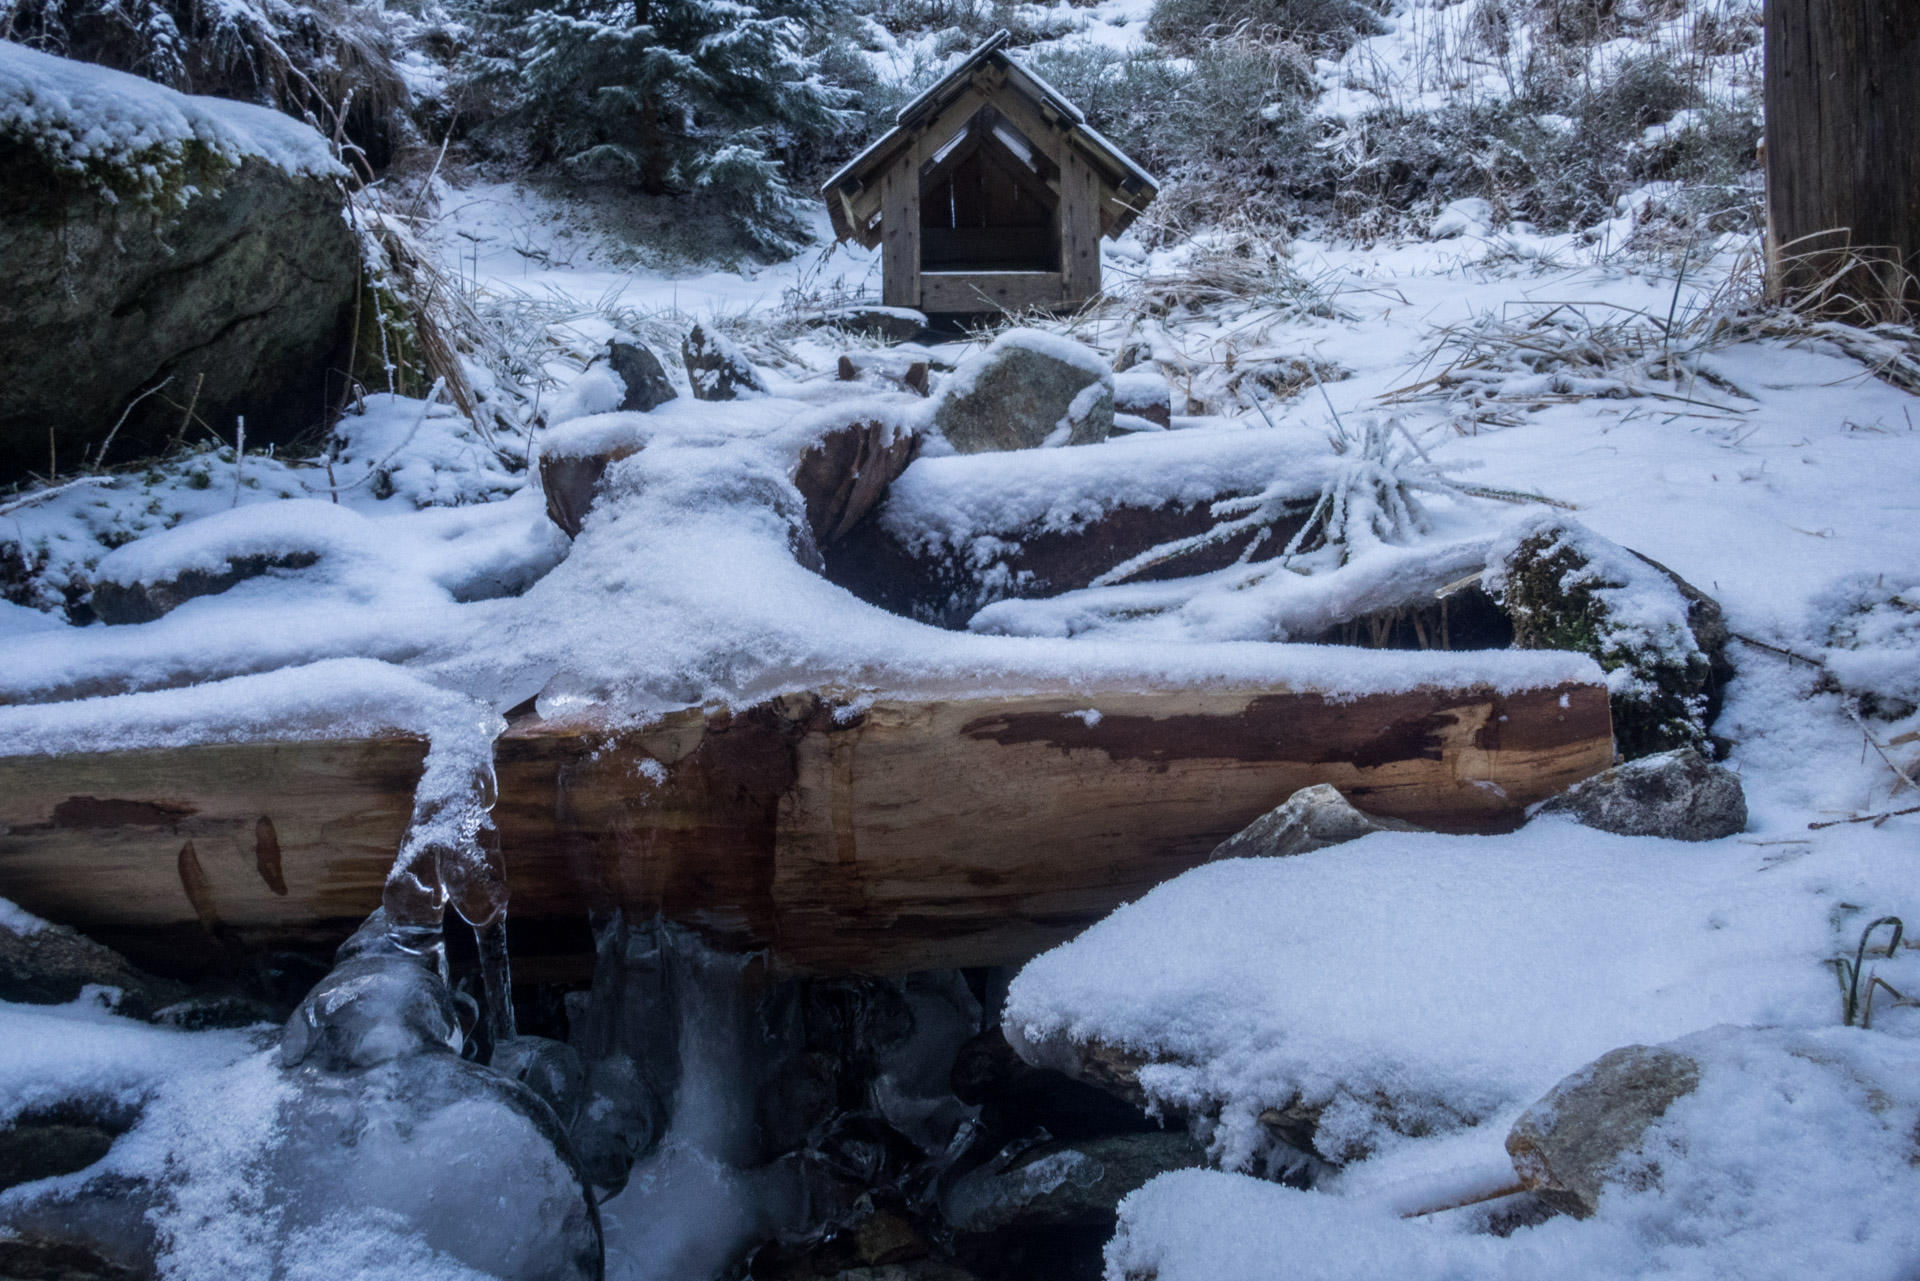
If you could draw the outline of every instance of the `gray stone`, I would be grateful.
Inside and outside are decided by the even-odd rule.
[[[683,360],[695,398],[708,401],[736,400],[742,392],[764,392],[768,389],[763,379],[739,347],[723,335],[696,324],[683,344]]]
[[[67,927],[48,924],[24,934],[0,925],[0,1000],[32,1004],[61,1004],[75,1000],[88,985],[117,989],[120,994],[113,1007],[121,1013],[144,1018],[188,995],[182,986],[145,974],[113,951]],[[73,798],[77,801],[89,801],[93,798]]]
[[[1700,1066],[1693,1058],[1670,1049],[1635,1045],[1614,1050],[1560,1082],[1516,1121],[1505,1143],[1521,1181],[1546,1205],[1580,1219],[1592,1215],[1620,1157],[1638,1151],[1648,1128],[1679,1098],[1695,1090],[1700,1080]]]
[[[927,327],[926,315],[912,309],[879,307],[856,307],[827,312],[812,323],[821,326],[830,326],[851,332],[864,333],[888,342],[908,342],[918,337]]]
[[[137,1281],[144,1274],[112,1262],[87,1247],[61,1241],[51,1241],[35,1236],[17,1236],[0,1239],[0,1277],[22,1281]]]
[[[1542,813],[1566,813],[1588,826],[1622,835],[1653,836],[1690,841],[1719,839],[1746,830],[1747,810],[1740,777],[1691,748],[1681,748],[1623,763],[1582,782],[1542,805]]]
[[[1009,1159],[1005,1154],[963,1176],[940,1197],[941,1213],[957,1232],[972,1234],[994,1232],[1008,1227],[1093,1226],[1112,1223],[1119,1201],[1160,1173],[1205,1165],[1205,1149],[1181,1130],[1113,1135],[1072,1144],[1048,1144],[1029,1149]]]
[[[656,355],[646,346],[616,340],[610,343],[608,355],[609,367],[621,380],[627,390],[618,408],[623,411],[647,412],[677,397],[677,393]]]
[[[117,582],[103,577],[94,584],[91,604],[99,620],[112,626],[152,622],[193,598],[224,592],[244,581],[278,571],[283,572],[311,567],[320,560],[319,552],[297,551],[276,555],[235,556],[227,561],[223,571],[187,569],[170,578],[147,582]]]
[[[1428,830],[1395,818],[1367,814],[1351,806],[1333,785],[1319,784],[1295,792],[1287,801],[1215,847],[1208,861],[1242,857],[1275,857],[1295,855],[1354,840],[1375,832],[1415,832]]]
[[[151,1016],[151,1022],[185,1031],[231,1029],[282,1022],[284,1007],[277,1008],[261,1000],[230,994],[198,995],[162,1008]]]
[[[962,364],[952,375],[935,406],[935,426],[959,453],[1028,449],[1048,444],[1079,445],[1107,440],[1114,425],[1114,377],[1095,352],[1057,336],[1030,330],[1011,330],[1001,335],[986,351]]]
[[[74,1102],[19,1115],[0,1130],[0,1191],[30,1182],[74,1173],[89,1167],[106,1155],[115,1140],[132,1126],[138,1112],[114,1101]]]
[[[237,415],[246,415],[249,443],[284,443],[321,424],[342,389],[327,376],[345,362],[362,259],[333,180],[292,176],[265,160],[246,158],[236,168],[209,156],[189,165],[180,180],[193,191],[180,208],[106,199],[85,179],[53,168],[29,146],[8,146],[0,211],[0,391],[0,485],[47,468],[51,428],[63,474],[93,456],[136,395],[172,381],[131,408],[120,427],[107,462],[155,451],[181,428],[190,400],[198,417],[230,437]]]

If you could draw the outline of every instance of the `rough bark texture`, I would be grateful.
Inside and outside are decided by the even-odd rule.
[[[290,176],[267,162],[250,158],[233,170],[206,163],[187,176],[198,190],[183,208],[163,214],[130,199],[110,204],[91,187],[54,173],[25,146],[0,143],[0,366],[0,484],[49,467],[49,429],[62,473],[93,457],[133,397],[173,380],[132,408],[115,439],[108,463],[155,449],[181,428],[190,402],[197,416],[231,439],[236,415],[246,415],[249,443],[284,443],[323,422],[329,412],[327,370],[346,354],[360,269],[359,246],[341,215],[341,195],[330,180]],[[205,439],[205,429],[195,426],[189,439]]]
[[[1873,251],[1905,270],[1856,270],[1841,291],[1885,316],[1892,305],[1920,306],[1920,289],[1911,273],[1920,268],[1920,68],[1920,5],[1911,0],[1770,0],[1766,7],[1767,178],[1775,289],[1790,295],[1805,290],[1833,271],[1847,248]]]

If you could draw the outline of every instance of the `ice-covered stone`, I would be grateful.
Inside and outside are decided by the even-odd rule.
[[[597,1281],[604,1269],[596,1206],[551,1109],[526,1086],[444,1050],[428,1050],[359,1070],[334,1072],[312,1063],[292,1071],[294,1095],[281,1109],[280,1133],[266,1163],[266,1203],[279,1208],[281,1233],[319,1232],[343,1220],[369,1220],[501,1281]]]
[[[1159,1131],[1108,1136],[1070,1144],[1049,1144],[1024,1151],[1008,1160],[1004,1155],[963,1176],[940,1198],[943,1215],[956,1232],[983,1233],[1016,1227],[1110,1224],[1120,1200],[1160,1173],[1205,1165],[1205,1149],[1182,1131]]]
[[[348,1071],[434,1050],[458,1050],[464,1039],[452,992],[437,970],[434,954],[409,952],[388,931],[384,912],[378,912],[342,947],[335,967],[305,998],[288,1021],[281,1040],[281,1062],[287,1068],[309,1063],[330,1071]]]
[[[585,1099],[585,1069],[579,1053],[566,1043],[539,1036],[520,1036],[495,1044],[488,1065],[495,1070],[524,1084],[551,1107],[564,1129],[572,1126]]]

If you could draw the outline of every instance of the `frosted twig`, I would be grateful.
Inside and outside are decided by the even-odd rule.
[[[1859,713],[1856,703],[1850,700],[1845,707],[1846,713],[1860,729],[1868,744],[1871,745],[1887,766],[1909,789],[1920,792],[1920,787],[1906,770],[1898,764],[1872,734]]]
[[[0,505],[0,517],[50,500],[70,490],[86,486],[112,483],[113,478],[105,476],[86,476],[44,489]]]
[[[107,451],[121,427],[136,406],[144,400],[160,391],[174,379],[170,374],[166,379],[136,396],[129,402],[116,422],[110,430],[96,454],[93,465],[96,470],[100,467]]]

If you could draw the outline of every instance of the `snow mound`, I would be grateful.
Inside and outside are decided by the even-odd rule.
[[[1838,927],[1863,902],[1912,917],[1920,903],[1893,835],[1830,842],[1827,854],[1772,868],[1736,839],[1700,844],[1613,836],[1550,818],[1500,838],[1387,833],[1291,859],[1225,861],[1188,872],[1027,966],[1011,985],[1004,1022],[1009,1038],[1042,1060],[1073,1057],[1090,1041],[1152,1059],[1138,1077],[1149,1097],[1165,1107],[1217,1119],[1213,1151],[1228,1168],[1246,1168],[1264,1155],[1260,1111],[1296,1103],[1321,1112],[1313,1147],[1336,1163],[1390,1150],[1420,1135],[1506,1121],[1567,1073],[1618,1045],[1664,1041],[1726,1020],[1819,1027],[1840,1017],[1828,956],[1853,945]]]
[[[1483,1233],[1484,1221],[1469,1210],[1407,1221],[1391,1200],[1297,1191],[1232,1174],[1189,1170],[1161,1176],[1127,1199],[1107,1254],[1108,1276],[1152,1276],[1161,1281],[1344,1281],[1554,1277],[1567,1281],[1633,1278],[1777,1278],[1906,1275],[1916,1252],[1911,1209],[1920,1192],[1920,1167],[1914,1162],[1920,1048],[1909,1039],[1838,1027],[1809,1032],[1721,1027],[1680,1040],[1671,1047],[1701,1063],[1701,1083],[1655,1123],[1589,1221],[1557,1218],[1503,1238]]]

